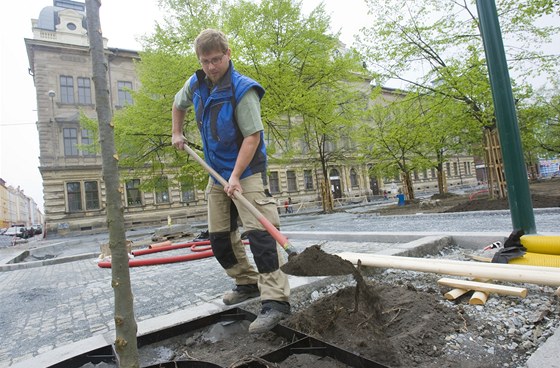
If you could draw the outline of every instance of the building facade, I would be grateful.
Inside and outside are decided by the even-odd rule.
[[[7,228],[13,225],[22,225],[26,227],[38,224],[43,224],[44,220],[43,215],[40,211],[37,204],[32,198],[27,196],[19,187],[14,187],[7,184],[4,180],[0,178],[0,228]]]
[[[43,179],[45,218],[45,228],[49,234],[88,233],[106,231],[106,209],[101,156],[87,149],[93,142],[92,132],[79,126],[81,114],[96,120],[95,100],[84,3],[68,0],[53,0],[53,6],[44,7],[37,19],[32,19],[33,39],[25,39],[29,63],[29,71],[35,83],[38,115],[37,125],[40,143],[40,171]],[[122,187],[125,221],[127,228],[168,224],[169,218],[178,223],[184,223],[194,219],[203,219],[206,213],[206,203],[203,191],[197,190],[193,186],[171,187],[162,191],[144,192],[140,189],[143,177],[123,180]],[[322,174],[314,163],[302,158],[287,164],[275,164],[273,158],[268,170],[272,194],[278,199],[279,207],[289,197],[296,203],[309,205],[320,204]],[[400,182],[369,177],[368,171],[369,165],[346,160],[329,167],[330,190],[338,201],[360,202],[385,191],[396,191]],[[110,99],[114,111],[134,102],[130,91],[138,90],[140,85],[133,62],[140,60],[137,51],[106,47]],[[450,163],[448,182],[475,180],[472,157],[461,157],[457,163]],[[432,172],[418,174],[415,184],[420,189],[433,187],[437,180]]]

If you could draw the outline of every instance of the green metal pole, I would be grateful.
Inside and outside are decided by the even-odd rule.
[[[498,131],[500,140],[507,186],[510,211],[514,230],[523,230],[527,234],[536,234],[536,229],[527,173],[524,161],[522,146],[509,74],[498,17],[494,0],[476,0],[480,23],[480,27],[486,55],[493,98]]]

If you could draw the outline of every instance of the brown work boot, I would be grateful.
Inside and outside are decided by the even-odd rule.
[[[239,303],[246,300],[260,296],[260,293],[257,284],[249,284],[247,285],[238,285],[231,291],[227,293],[223,296],[223,303],[226,305],[230,305]]]

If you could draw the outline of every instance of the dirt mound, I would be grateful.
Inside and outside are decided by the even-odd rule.
[[[348,306],[353,304],[355,293],[354,287],[348,287],[318,301],[306,309],[291,316],[284,324],[312,336],[331,343],[366,358],[391,367],[452,367],[464,364],[442,354],[445,338],[448,334],[461,330],[467,322],[464,316],[440,303],[441,298],[433,294],[418,291],[404,286],[380,285],[369,285],[381,298],[383,307],[381,319],[372,318],[376,311],[371,309],[367,303],[360,304],[359,312],[353,312]],[[482,367],[489,362],[477,359],[470,366]]]
[[[444,211],[445,213],[454,212],[479,211],[484,210],[505,210],[509,209],[509,203],[507,199],[496,199],[482,198],[480,199],[476,199],[469,201],[468,200],[458,204]],[[554,196],[538,194],[531,195],[533,208],[541,208],[560,207],[560,196]]]
[[[439,292],[418,291],[411,284],[397,285],[367,282],[368,293],[378,295],[382,305],[382,315],[378,316],[376,307],[367,302],[365,298],[360,297],[358,312],[353,309],[357,290],[352,286],[345,287],[332,294],[322,297],[304,309],[295,312],[280,323],[286,326],[370,360],[388,367],[425,367],[430,368],[473,367],[495,367],[511,363],[510,356],[487,353],[483,347],[477,346],[471,349],[465,344],[464,349],[469,351],[467,361],[464,355],[450,354],[447,348],[447,337],[472,328],[471,320],[462,310],[443,303]],[[189,337],[180,337],[160,342],[158,349],[164,348],[170,351],[169,358],[206,361],[225,367],[252,366],[243,364],[251,361],[256,362],[264,355],[290,343],[272,332],[256,335],[246,333],[248,320],[231,323],[214,325],[194,333]],[[296,354],[282,362],[254,366],[263,367],[295,367],[318,368],[348,366],[329,358]]]
[[[429,200],[421,200],[407,201],[405,206],[391,205],[374,211],[382,215],[403,215],[421,213],[440,213],[494,210],[505,210],[509,209],[509,203],[507,199],[490,199],[487,194],[481,193],[475,196],[471,199],[472,194],[461,195],[450,193],[432,195]],[[533,208],[549,208],[560,207],[560,178],[553,178],[551,179],[541,180],[530,183],[530,189]]]

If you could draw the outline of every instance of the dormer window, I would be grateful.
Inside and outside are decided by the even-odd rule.
[[[68,29],[72,31],[76,30],[77,26],[73,23],[69,22],[71,23],[67,23],[66,25]]]

